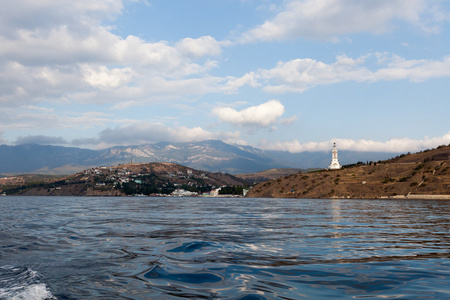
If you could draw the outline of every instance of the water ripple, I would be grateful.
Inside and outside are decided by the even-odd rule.
[[[445,299],[450,297],[450,252],[450,218],[448,201],[394,201],[266,199],[234,199],[220,200],[209,198],[93,198],[1,197],[2,217],[0,221],[0,298],[10,298],[19,293],[37,293],[42,297],[62,299],[168,299],[182,298],[203,299],[346,299],[350,298]]]

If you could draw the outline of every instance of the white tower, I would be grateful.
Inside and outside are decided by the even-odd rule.
[[[336,143],[334,143],[332,153],[332,159],[330,164],[328,168],[328,169],[332,170],[341,169],[341,166],[338,160],[338,156],[337,152],[338,152],[336,148]]]

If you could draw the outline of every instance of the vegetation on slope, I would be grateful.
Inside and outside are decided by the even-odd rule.
[[[388,161],[382,162],[365,164],[361,163],[338,170],[324,170],[303,174],[295,174],[256,185],[246,196],[251,197],[322,198],[374,198],[389,197],[401,195],[450,195],[450,146],[441,146],[436,149],[415,154],[403,155]]]
[[[254,173],[237,174],[236,177],[243,179],[252,184],[263,182],[294,174],[301,173],[305,170],[295,168],[272,168],[274,169],[270,169]]]
[[[31,184],[20,184],[2,188],[6,194],[27,195],[40,195],[44,196],[51,195],[84,196],[96,195],[103,196],[117,196],[139,194],[146,194],[144,195],[157,194],[166,195],[171,193],[177,189],[181,189],[192,192],[202,193],[221,186],[240,186],[245,185],[245,181],[231,175],[222,173],[213,173],[196,170],[183,166],[171,163],[150,163],[146,164],[133,164],[121,165],[114,167],[101,167],[89,169],[84,171],[64,178],[49,182],[38,182]]]

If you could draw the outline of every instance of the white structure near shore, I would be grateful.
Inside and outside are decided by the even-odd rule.
[[[333,170],[341,169],[342,166],[340,164],[338,160],[338,155],[336,147],[336,143],[334,143],[332,153],[332,159],[330,164],[328,168],[328,169]]]

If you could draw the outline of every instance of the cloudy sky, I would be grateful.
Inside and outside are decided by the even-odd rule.
[[[116,145],[133,145],[163,141],[174,142],[215,139],[262,148],[297,152],[311,150],[329,150],[334,140],[340,149],[411,152],[450,143],[450,0],[440,0],[145,0],[16,0],[1,2],[0,14],[0,144],[38,143],[98,149]]]

